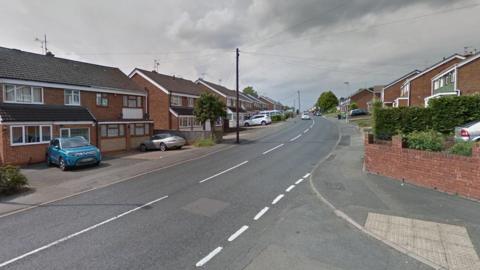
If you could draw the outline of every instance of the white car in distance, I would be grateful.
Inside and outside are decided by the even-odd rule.
[[[260,115],[255,115],[244,121],[244,125],[245,127],[259,125],[267,125],[272,123],[272,121],[270,117],[266,115],[262,114],[258,114]]]
[[[302,120],[310,120],[311,118],[309,114],[307,113],[303,113],[301,117]]]

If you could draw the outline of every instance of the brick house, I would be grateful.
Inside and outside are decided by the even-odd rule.
[[[145,107],[146,92],[130,81],[126,75],[116,68],[59,58],[52,55],[42,55],[0,47],[0,88],[2,92],[0,99],[0,164],[24,164],[44,161],[47,147],[51,139],[55,137],[82,136],[105,152],[120,151],[136,148],[140,142],[149,136],[151,129]]]
[[[266,103],[266,110],[282,110],[283,108],[283,106],[278,102],[266,96],[260,96],[259,99],[265,103]]]
[[[395,80],[383,87],[381,94],[381,100],[383,104],[383,107],[396,107],[396,103],[398,97],[399,98],[401,94],[401,87],[405,81],[406,80],[416,75],[421,72],[419,70],[415,70]]]
[[[258,113],[260,111],[267,110],[267,104],[264,102],[258,97],[256,97],[252,95],[247,94],[247,98],[248,97],[252,100],[253,104],[253,109],[255,113]]]
[[[221,98],[226,105],[227,113],[227,121],[225,121],[224,127],[236,127],[236,91],[232,90],[220,85],[212,83],[203,79],[199,79],[196,81],[203,91],[209,91],[214,94]],[[246,107],[251,107],[251,100],[242,93],[239,93],[239,122],[242,126],[245,118],[249,113]]]
[[[148,71],[136,68],[129,75],[130,79],[148,92],[148,104],[150,117],[154,122],[154,130],[161,130],[198,131],[204,130],[202,124],[196,120],[193,112],[195,103],[202,93],[211,92],[210,90],[202,88],[198,83],[178,77],[166,75],[153,71]],[[210,123],[206,122],[205,131],[211,131]],[[216,122],[219,127],[223,126],[220,120]]]
[[[450,95],[460,96],[461,95],[470,95],[476,93],[480,93],[480,53],[467,58],[463,61],[448,68],[431,79],[431,95],[425,98],[425,105],[428,105],[428,101],[433,98]]]
[[[401,95],[398,99],[397,106],[408,106],[425,107],[425,98],[431,96],[431,81],[433,77],[434,77],[449,67],[464,60],[465,58],[463,55],[455,54],[447,58],[446,58],[405,81],[402,85],[401,90]]]
[[[384,85],[376,85],[371,88],[372,90],[373,88],[373,93],[372,98],[371,100],[367,102],[367,109],[370,113],[373,109],[373,101],[376,100],[381,100],[382,92]]]
[[[349,97],[350,103],[350,104],[355,103],[357,104],[358,108],[367,111],[369,107],[368,105],[371,101],[374,96],[373,89],[374,88],[362,88],[364,89],[360,89],[353,94]]]

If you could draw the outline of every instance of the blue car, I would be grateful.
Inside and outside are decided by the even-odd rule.
[[[58,138],[51,140],[46,156],[46,161],[49,166],[54,164],[58,165],[60,169],[64,171],[70,168],[79,166],[95,164],[95,165],[99,165],[102,157],[99,149],[91,144],[82,136],[76,136],[78,137]]]

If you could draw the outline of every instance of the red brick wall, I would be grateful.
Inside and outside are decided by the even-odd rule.
[[[461,95],[469,95],[475,93],[480,93],[480,59],[478,59],[473,61],[462,67],[458,68],[457,73],[457,88],[461,91]]]
[[[107,93],[108,102],[108,106],[105,107],[96,105],[96,92],[80,91],[80,105],[89,109],[91,113],[95,116],[97,120],[122,120],[123,98],[124,95]],[[50,88],[44,88],[44,104],[51,104],[64,105],[64,89]],[[146,99],[142,96],[142,101],[143,113],[145,112],[144,105]]]
[[[432,78],[437,75],[441,72],[462,60],[455,58],[426,73],[410,82],[410,106],[423,107],[425,106],[425,98],[432,95]]]
[[[372,135],[366,135],[365,140],[365,159],[364,161],[365,169],[369,172],[386,176],[402,180],[409,183],[429,188],[434,188],[447,193],[460,195],[465,197],[480,200],[480,166],[480,145],[477,144],[474,148],[472,157],[467,157],[435,152],[431,152],[402,148],[402,140],[398,137],[393,137],[392,145],[374,144]]]
[[[148,92],[148,111],[150,119],[154,121],[154,129],[164,130],[169,129],[169,95],[149,82],[139,75],[135,74],[131,79],[138,85],[140,86]]]
[[[350,97],[351,103],[355,102],[357,104],[360,109],[367,110],[368,108],[367,102],[371,101],[373,98],[373,93],[367,90],[364,90]]]
[[[4,164],[8,164],[21,165],[35,163],[44,162],[45,160],[46,149],[48,148],[48,143],[43,144],[25,145],[10,146],[10,127],[7,125],[0,125],[0,136],[2,144],[1,163]],[[53,125],[52,130],[52,137],[59,137],[60,132],[60,128],[90,128],[90,140],[91,144],[96,145],[96,126],[88,125]]]

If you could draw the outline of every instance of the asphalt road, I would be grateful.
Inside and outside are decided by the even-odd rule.
[[[140,177],[0,219],[0,268],[11,269],[195,269],[199,267],[210,269],[244,269],[261,250],[256,251],[257,240],[277,222],[288,203],[307,191],[307,180],[301,180],[313,169],[317,162],[331,151],[338,139],[337,126],[322,118],[316,117],[310,121],[292,120],[280,131],[250,142],[244,141],[240,146],[174,167],[144,175]],[[330,212],[324,219],[339,221]]]

